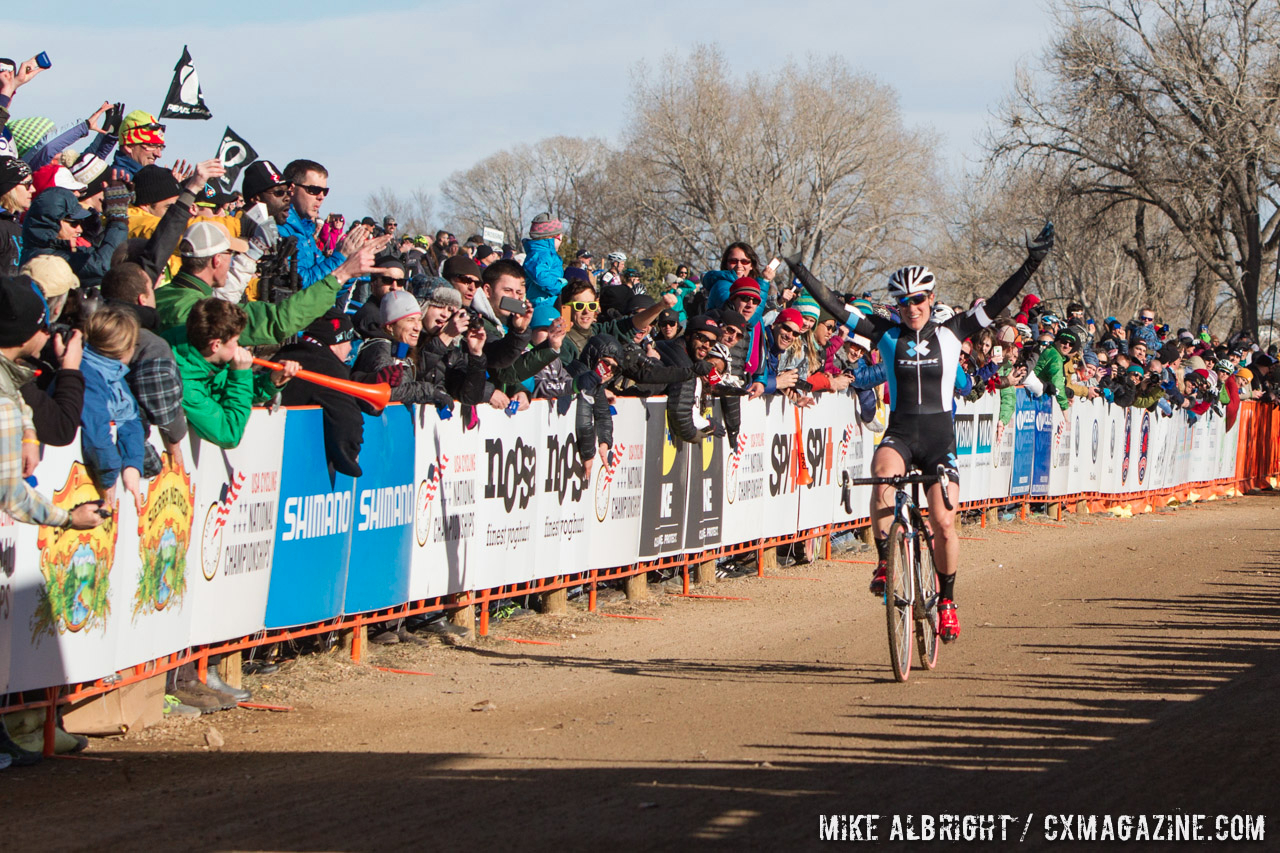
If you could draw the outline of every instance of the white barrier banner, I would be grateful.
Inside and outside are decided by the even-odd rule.
[[[207,644],[252,634],[263,628],[270,579],[280,495],[280,461],[282,457],[286,413],[254,409],[245,430],[252,439],[229,451],[193,438],[187,451],[187,465],[195,469],[195,508],[191,549],[193,568],[188,574],[188,582],[192,587],[191,644]]]
[[[614,444],[612,461],[596,460],[592,476],[592,491],[590,499],[588,554],[584,568],[592,569],[612,568],[632,564],[639,551],[641,529],[640,522],[645,495],[646,423],[644,402],[636,398],[619,398],[616,404],[617,414],[613,421]]]

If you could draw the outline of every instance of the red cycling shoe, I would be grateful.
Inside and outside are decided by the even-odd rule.
[[[887,565],[887,560],[881,559],[873,572],[873,576],[870,585],[870,591],[873,596],[883,596],[885,592],[885,585]]]
[[[951,599],[942,599],[938,606],[938,637],[945,643],[951,643],[958,639],[960,632],[960,626],[958,618],[956,605]]]

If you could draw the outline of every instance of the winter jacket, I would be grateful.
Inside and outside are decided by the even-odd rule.
[[[321,407],[326,458],[337,472],[358,478],[363,473],[358,461],[363,441],[363,410],[373,414],[372,405],[349,394],[306,381],[291,381],[281,392],[281,403],[287,406],[317,405]],[[327,346],[305,338],[300,342],[281,348],[276,355],[277,360],[294,360],[304,369],[339,379],[351,379],[351,371]]]
[[[123,467],[133,467],[141,474],[145,451],[145,432],[136,402],[125,379],[129,367],[119,361],[105,357],[90,346],[85,346],[82,370],[85,382],[84,400],[81,418],[81,447],[86,466],[103,488],[109,488],[115,484]],[[112,434],[113,423],[115,431],[114,440]]]
[[[686,278],[674,284],[667,291],[675,294],[677,298],[676,304],[671,308],[676,314],[682,329],[685,325],[688,317],[686,301],[692,298],[698,291],[698,286]]]
[[[672,367],[688,369],[692,375],[689,379],[671,384],[667,389],[667,416],[668,426],[675,438],[688,443],[695,443],[716,431],[716,427],[704,414],[703,392],[707,365],[703,361],[701,369],[696,366],[688,351],[686,339],[682,336],[674,339],[660,341],[656,345],[663,364]]]
[[[129,364],[130,370],[127,380],[138,404],[145,427],[155,425],[166,444],[175,444],[187,435],[188,427],[181,403],[183,392],[181,377],[170,344],[155,332],[159,327],[157,310],[151,307],[114,300],[106,301],[130,309],[139,322],[140,332],[133,356]]]
[[[622,348],[619,342],[607,336],[597,335],[590,339],[578,358],[565,368],[572,378],[576,401],[575,434],[577,447],[580,457],[585,461],[595,457],[598,445],[603,444],[612,447],[614,443],[612,415],[607,394],[602,386],[598,370],[601,358],[610,357],[619,363],[622,357]]]
[[[39,255],[52,254],[67,260],[84,287],[95,286],[110,267],[111,259],[116,247],[126,239],[127,225],[120,221],[111,221],[106,228],[101,241],[97,246],[81,251],[71,252],[66,242],[58,239],[62,221],[72,213],[82,209],[73,191],[51,186],[35,197],[23,220],[21,263]]]
[[[192,345],[186,341],[185,327],[174,327],[163,335],[171,345],[183,382],[183,404],[190,430],[203,439],[223,448],[234,448],[241,442],[253,402],[270,400],[279,390],[271,381],[269,372],[255,377],[251,370],[232,370],[230,364],[213,365]]]
[[[1234,425],[1237,418],[1240,402],[1239,386],[1234,376],[1228,376],[1225,382],[1219,388],[1219,401],[1225,406],[1226,422],[1225,427],[1228,432]]]
[[[126,172],[131,181],[143,165],[120,150],[116,154],[111,164],[111,169],[118,169]]]
[[[737,280],[736,274],[726,270],[714,270],[706,272],[702,277],[701,284],[708,294],[707,309],[712,310],[723,307],[729,298],[729,293],[733,283]],[[752,316],[747,318],[748,322],[752,324],[762,323],[765,307],[769,302],[771,290],[771,282],[757,277],[756,281],[760,288],[761,302]]]
[[[554,239],[543,238],[534,240],[526,238],[522,241],[526,256],[522,266],[527,273],[526,286],[527,299],[535,305],[558,296],[564,284],[564,268],[562,260],[556,251]]]
[[[306,289],[323,280],[339,266],[346,261],[346,256],[339,251],[334,251],[328,258],[322,254],[317,244],[317,226],[314,220],[304,219],[295,208],[291,207],[286,222],[278,227],[280,238],[294,237],[297,241],[297,268],[302,288]]]
[[[447,346],[439,336],[429,337],[424,334],[419,340],[416,375],[419,380],[429,382],[446,390],[453,399],[465,405],[475,406],[487,401],[490,395],[485,395],[485,375],[487,363],[484,355],[474,356],[456,342]]]
[[[1069,405],[1064,374],[1063,357],[1057,348],[1053,346],[1047,346],[1041,353],[1034,369],[1035,376],[1047,386],[1052,385],[1054,394],[1059,404],[1060,409],[1065,412]]]
[[[401,367],[401,378],[392,388],[390,401],[397,402],[448,407],[452,405],[452,398],[442,386],[420,378],[417,374],[417,365],[411,353],[407,352],[403,357],[396,354],[400,345],[384,333],[380,336],[367,339],[361,347],[350,377],[356,381],[372,383],[379,381],[377,374],[385,369],[397,366]]]
[[[68,369],[53,370],[50,365],[41,364],[41,376],[23,385],[21,391],[23,399],[31,409],[37,437],[42,443],[60,447],[70,445],[75,439],[80,428],[83,406],[85,385],[83,375],[80,370]],[[51,380],[41,385],[40,380],[50,376]]]
[[[336,278],[330,275],[304,290],[300,290],[278,303],[255,301],[241,305],[248,315],[248,322],[240,337],[241,346],[277,344],[304,328],[334,305],[340,286]],[[213,287],[186,272],[180,272],[171,283],[155,292],[160,326],[167,329],[185,325],[187,317],[196,302],[214,295]]]
[[[15,275],[20,265],[22,242],[22,227],[14,213],[0,208],[0,275]]]

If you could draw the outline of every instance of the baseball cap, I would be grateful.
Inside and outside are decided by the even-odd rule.
[[[67,261],[57,255],[46,254],[33,257],[20,267],[19,272],[28,276],[38,284],[46,297],[51,298],[63,295],[73,289],[79,288],[80,282]]]
[[[179,254],[186,258],[208,258],[230,251],[242,253],[248,251],[248,245],[245,241],[230,236],[226,230],[216,223],[209,221],[203,221],[190,225],[179,244]]]

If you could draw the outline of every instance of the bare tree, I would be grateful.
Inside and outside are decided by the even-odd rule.
[[[703,45],[688,55],[667,57],[657,75],[641,67],[636,74],[632,119],[616,169],[631,178],[623,194],[639,217],[657,227],[654,249],[675,257],[715,257],[727,243],[742,240],[774,252],[797,247],[816,270],[849,289],[863,286],[867,278],[911,252],[913,234],[933,199],[933,136],[904,127],[894,91],[870,77],[854,73],[841,59],[810,60],[804,67],[791,63],[773,75],[735,80],[720,50]]]
[[[1276,130],[1280,112],[1280,7],[1272,0],[1064,0],[1057,37],[1046,55],[1044,84],[1023,72],[1003,116],[1003,132],[995,148],[997,155],[1013,159],[1032,157],[1059,159],[1075,173],[1079,192],[1142,205],[1146,211],[1134,223],[1150,230],[1156,214],[1175,229],[1202,269],[1228,289],[1238,308],[1242,325],[1256,335],[1264,264],[1277,248],[1277,183],[1280,147]],[[1136,239],[1134,261],[1143,268],[1142,238]]]
[[[400,234],[426,235],[431,233],[435,220],[434,200],[430,193],[421,187],[412,191],[406,196],[401,196],[390,188],[384,186],[369,194],[366,199],[366,205],[372,215],[381,222],[381,217],[389,215],[396,219]]]

